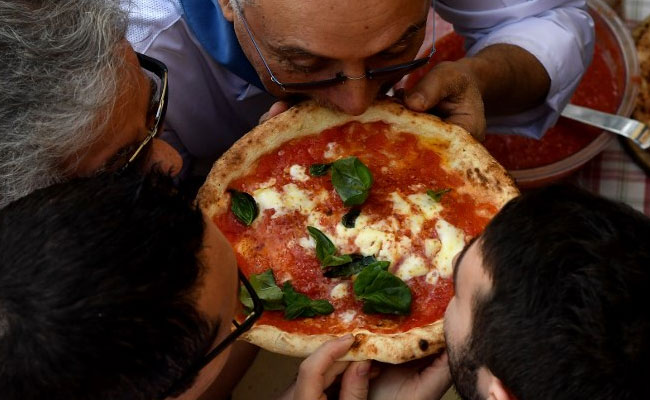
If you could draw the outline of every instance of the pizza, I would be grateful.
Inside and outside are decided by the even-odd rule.
[[[453,292],[453,259],[471,238],[479,234],[497,211],[519,192],[508,174],[464,129],[443,122],[433,115],[414,113],[394,101],[379,101],[358,117],[323,108],[312,102],[302,103],[258,126],[243,137],[216,162],[198,196],[198,204],[224,234],[234,248],[240,269],[249,279],[264,302],[265,312],[243,339],[271,351],[293,356],[306,357],[325,341],[351,332],[356,341],[344,360],[371,359],[398,364],[438,352],[444,345],[442,317]]]
[[[639,93],[637,97],[637,104],[633,114],[634,118],[646,123],[650,123],[650,17],[639,24],[632,33],[635,43],[640,65],[641,76],[640,78]]]
[[[637,54],[639,59],[640,69],[639,92],[637,96],[635,108],[633,112],[632,117],[646,124],[650,124],[650,18],[646,18],[633,30],[632,35],[635,42]],[[646,172],[650,173],[650,150],[643,150],[633,141],[626,138],[624,148],[632,157]]]

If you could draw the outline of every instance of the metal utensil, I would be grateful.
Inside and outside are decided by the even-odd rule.
[[[647,125],[639,121],[621,116],[602,112],[584,107],[568,104],[562,112],[562,116],[618,134],[628,138],[632,140],[644,150],[650,149],[650,131]]]

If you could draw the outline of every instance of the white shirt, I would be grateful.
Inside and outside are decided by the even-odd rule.
[[[183,9],[178,0],[123,0],[124,7],[128,8],[130,21],[127,37],[136,51],[145,53],[164,62],[169,68],[169,102],[163,138],[176,147],[183,157],[185,164],[183,173],[206,174],[214,160],[246,132],[256,125],[259,118],[274,102],[273,97],[243,80],[219,64],[202,48],[183,18]],[[465,37],[469,55],[475,54],[483,48],[498,43],[517,45],[534,55],[545,68],[551,80],[551,87],[543,105],[516,115],[487,119],[490,132],[514,133],[539,138],[557,120],[560,110],[566,105],[592,58],[594,45],[593,21],[586,11],[585,0],[439,0],[435,10]]]

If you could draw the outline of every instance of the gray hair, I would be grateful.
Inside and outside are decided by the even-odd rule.
[[[118,73],[124,66],[122,46],[126,30],[126,16],[116,0],[0,0],[0,142],[0,207],[34,190],[64,179],[85,149],[94,142],[104,129],[117,97],[118,89]],[[64,162],[73,164],[66,171]]]

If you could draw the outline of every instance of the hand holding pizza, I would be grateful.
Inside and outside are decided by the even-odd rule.
[[[462,127],[478,140],[484,140],[486,124],[482,97],[477,80],[468,68],[464,68],[463,61],[458,62],[442,62],[434,67],[412,88],[406,92],[405,103],[409,108],[415,111],[424,112],[433,108],[440,117],[446,122],[458,125]]]
[[[288,390],[282,398],[284,400],[326,400],[325,390],[332,384],[338,375],[343,374],[339,399],[344,400],[363,400],[367,399],[370,365],[371,361],[352,362],[338,361],[350,348],[354,342],[354,336],[346,335],[337,339],[329,341],[320,346],[316,351],[301,363],[296,383]]]
[[[451,377],[448,365],[448,358],[446,352],[435,358],[434,361],[422,369],[422,363],[420,362],[398,365],[389,365],[384,368],[379,376],[371,382],[368,399],[375,400],[396,400],[401,399],[422,400],[440,399],[451,386]]]

